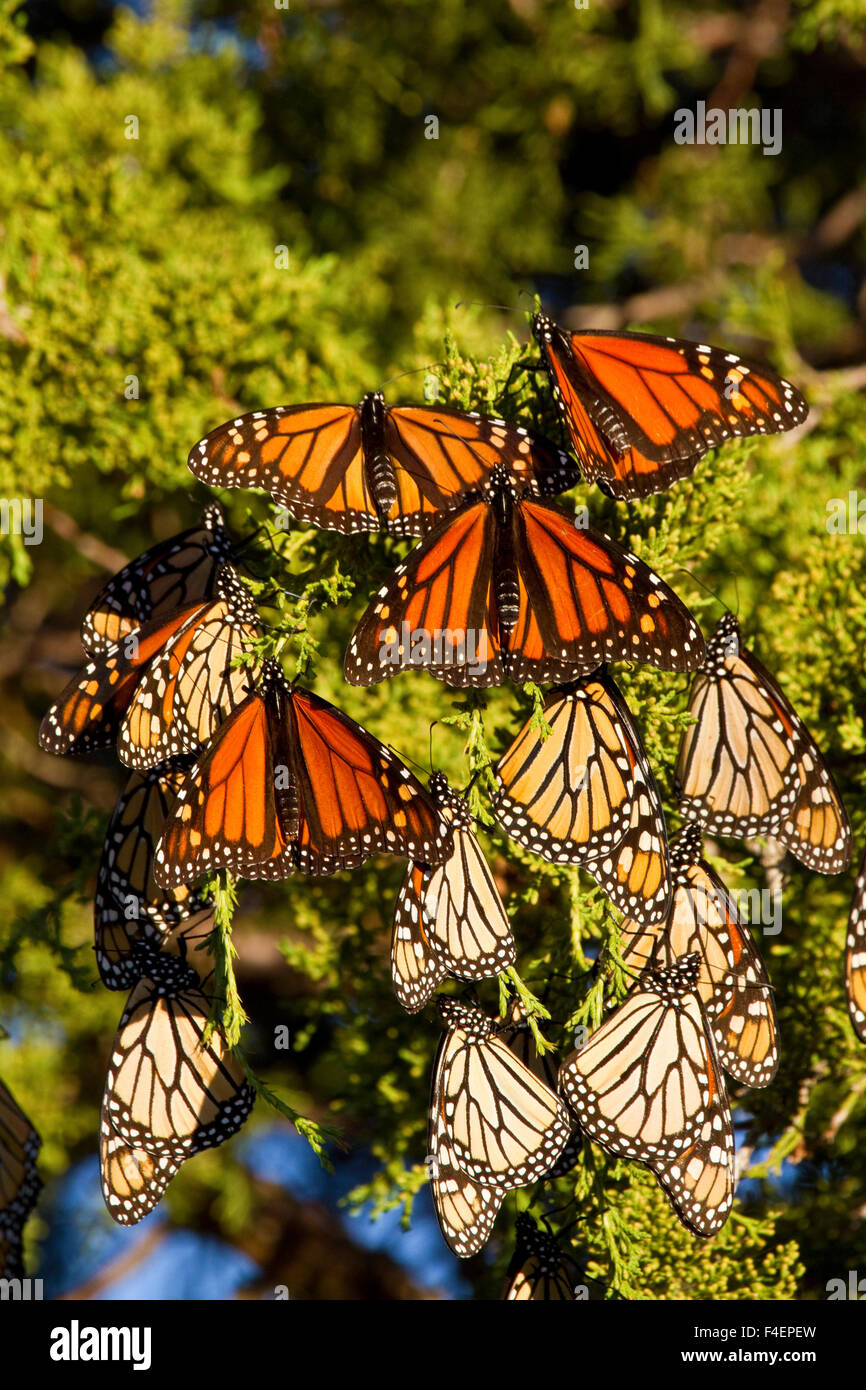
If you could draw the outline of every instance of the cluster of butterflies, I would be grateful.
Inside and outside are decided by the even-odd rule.
[[[721,349],[643,334],[567,333],[539,314],[532,327],[576,458],[504,420],[436,407],[388,407],[378,392],[354,406],[319,404],[256,411],[217,428],[190,452],[191,471],[210,486],[265,489],[302,524],[420,538],[362,615],[345,655],[345,679],[366,686],[417,664],[452,686],[553,682],[540,719],[530,719],[496,766],[492,811],[508,836],[551,862],[583,866],[622,913],[621,960],[638,978],[630,995],[558,1069],[519,1012],[495,1021],[470,1002],[440,1000],[445,1031],[434,1068],[428,1146],[432,1191],[445,1241],[461,1257],[483,1248],[506,1191],[570,1169],[584,1137],[652,1169],[688,1228],[705,1237],[720,1229],[733,1200],[733,1137],[722,1069],[749,1086],[769,1083],[779,1055],[771,992],[756,948],[726,888],[701,856],[701,833],[774,836],[813,869],[840,873],[851,857],[848,818],[814,742],[773,679],[741,645],[736,620],[726,614],[709,643],[676,593],[640,559],[545,499],[586,478],[618,498],[644,497],[689,474],[706,451],[732,437],[785,430],[805,419],[807,406],[793,385]],[[396,907],[392,944],[393,987],[404,1008],[417,1013],[446,977],[472,982],[499,974],[516,960],[510,921],[476,837],[466,800],[437,772],[426,789],[395,754],[337,708],[287,679],[274,659],[258,659],[259,614],[233,563],[239,553],[214,505],[197,526],[141,555],[104,586],[81,627],[88,663],[42,720],[40,745],[58,755],[114,746],[132,775],[113,814],[98,875],[95,916],[97,967],[106,986],[131,990],[111,1055],[101,1118],[102,1181],[114,1219],[132,1224],[153,1207],[183,1160],[237,1131],[254,1100],[238,1059],[204,1028],[214,993],[208,939],[214,911],[196,882],[223,867],[247,879],[332,874],[384,852],[410,861]],[[676,779],[684,831],[669,845],[659,793],[634,721],[606,666],[618,660],[695,673]],[[571,1257],[554,1258],[552,1232],[523,1226],[524,1276],[512,1272],[509,1297],[567,1297]],[[852,1006],[866,1020],[866,944],[855,922]],[[420,650],[400,634],[420,631],[445,638]],[[457,639],[471,630],[477,636],[472,660]]]

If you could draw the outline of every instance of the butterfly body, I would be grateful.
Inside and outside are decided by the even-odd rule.
[[[306,873],[322,875],[358,866],[375,853],[391,853],[431,864],[440,863],[452,844],[450,831],[425,792],[406,767],[377,740],[328,702],[287,682],[275,662],[265,662],[259,684],[218,729],[184,782],[156,852],[155,878],[165,887],[174,887],[225,866],[244,877],[283,878],[296,867]]]
[[[540,496],[569,489],[577,479],[577,469],[563,452],[530,436],[524,428],[479,413],[418,406],[388,407],[381,392],[368,393],[358,406],[318,403],[251,412],[216,429],[191,450],[188,466],[208,486],[264,488],[301,522],[348,533],[383,529],[397,535],[422,536],[500,464],[508,473],[521,478]]]
[[[366,394],[361,403],[360,415],[362,448],[368,487],[375,504],[380,526],[387,527],[389,515],[397,498],[397,484],[394,467],[387,445],[386,434],[387,417],[384,396],[380,391]]]
[[[486,481],[421,541],[371,602],[352,636],[343,668],[347,681],[359,685],[373,684],[407,667],[422,667],[451,685],[484,687],[509,681],[568,681],[588,673],[607,660],[637,660],[667,669],[690,670],[703,659],[703,640],[693,618],[671,589],[642,560],[558,509],[537,499],[528,487],[497,466]]]

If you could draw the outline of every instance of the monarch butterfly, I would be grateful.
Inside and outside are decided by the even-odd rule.
[[[381,392],[367,394],[358,407],[320,403],[256,411],[224,424],[204,438],[189,454],[189,468],[207,486],[262,488],[284,505],[300,521],[346,533],[384,529],[399,535],[420,536],[498,465],[541,496],[568,490],[580,474],[566,454],[543,441],[534,440],[525,429],[495,418],[432,407],[387,407]]]
[[[496,466],[485,483],[420,542],[368,606],[352,636],[343,667],[348,682],[369,686],[407,667],[421,667],[453,686],[501,684],[506,678],[516,682],[570,680],[593,670],[604,660],[637,660],[667,669],[686,670],[701,664],[704,641],[691,615],[673,591],[638,558],[598,532],[580,528],[561,510],[533,499],[527,487]]]
[[[22,1234],[25,1223],[36,1202],[42,1186],[36,1167],[36,1158],[41,1146],[41,1139],[30,1121],[17,1104],[6,1085],[0,1081],[0,1278],[23,1277]]]
[[[297,867],[303,872],[320,875],[358,866],[376,852],[389,853],[436,866],[449,854],[453,834],[427,793],[402,763],[371,735],[329,703],[286,682],[277,664],[265,662],[261,685],[222,723],[185,781],[157,848],[155,880],[166,887],[175,887],[225,865],[248,878],[282,878]]]
[[[200,525],[181,532],[146,551],[128,564],[103,586],[82,622],[81,635],[86,652],[91,656],[103,654],[125,637],[157,615],[212,596],[219,570],[235,553],[234,543],[225,528],[223,514],[218,505],[212,503],[203,512]]]
[[[429,1135],[431,1153],[439,1125],[444,1126],[451,1162],[476,1183],[505,1190],[529,1184],[548,1170],[564,1148],[572,1127],[565,1104],[513,1052],[497,1033],[495,1023],[477,1007],[451,999],[441,999],[438,1008],[446,1029],[440,1044],[433,1070]]]
[[[714,1035],[719,1060],[725,1071],[747,1086],[764,1087],[774,1078],[779,1059],[777,1023],[771,988],[755,944],[722,880],[701,857],[701,830],[689,824],[670,845],[674,896],[666,919],[652,928],[642,928],[626,919],[621,925],[621,948],[623,963],[638,970],[672,966],[678,958],[696,952],[701,959],[699,992]]]
[[[866,853],[864,853],[855,887],[848,925],[845,966],[846,988],[849,1012],[854,1029],[861,1042],[866,1042]]]
[[[448,1129],[444,1112],[430,1118],[427,1164],[435,1213],[442,1235],[452,1252],[462,1259],[477,1253],[486,1245],[506,1193],[504,1188],[481,1184],[473,1180],[455,1163],[448,1137]]]
[[[141,933],[163,935],[205,906],[205,896],[184,886],[168,891],[160,888],[153,879],[153,861],[156,845],[186,773],[182,765],[132,775],[120,795],[109,822],[97,877],[94,914],[96,960],[102,982],[110,989],[131,989],[142,972],[133,943]]]
[[[578,1295],[576,1291],[582,1280],[582,1273],[576,1261],[562,1249],[549,1229],[542,1229],[527,1211],[517,1215],[515,1226],[516,1242],[514,1254],[508,1267],[503,1299],[509,1301],[578,1301]]]
[[[437,869],[410,862],[397,902],[392,939],[392,975],[397,999],[410,1012],[416,1012],[425,1005],[440,982],[449,975],[462,979],[482,979],[499,973],[516,960],[514,941],[508,918],[489,868],[472,830],[473,821],[464,798],[455,792],[440,772],[430,778],[429,793],[440,814],[453,828],[453,852]]]
[[[706,661],[691,685],[689,708],[696,722],[684,731],[675,777],[683,818],[700,822],[709,832],[742,837],[764,834],[778,840],[808,867],[828,875],[842,872],[851,860],[850,824],[837,789],[810,735],[774,680],[752,654],[741,649],[739,624],[732,614],[723,615],[708,646]]]
[[[659,792],[629,710],[611,677],[602,669],[586,680],[548,693],[543,709],[543,719],[551,733],[543,739],[539,719],[531,717],[500,761],[495,772],[499,788],[492,800],[493,812],[509,836],[551,862],[578,864],[600,883],[617,907],[648,924],[662,919],[669,906],[671,891],[665,823]]]
[[[212,917],[172,930],[167,949],[158,950],[146,942],[137,942],[142,976],[130,995],[113,1045],[104,1094],[101,1137],[107,1153],[111,1153],[113,1134],[129,1147],[176,1161],[223,1142],[239,1130],[252,1109],[255,1094],[217,1030],[206,1047],[202,1035],[209,1015],[212,972],[188,963],[192,950],[200,951],[213,926]]]
[[[712,1033],[707,1023],[699,993],[700,955],[691,953],[664,970],[644,972],[633,991],[584,1044],[566,1058],[560,1070],[560,1087],[589,1136],[609,1152],[650,1166],[669,1197],[680,1220],[698,1235],[711,1236],[725,1223],[732,1202],[734,1182],[734,1151],[731,1116]]]
[[[127,708],[120,731],[118,752],[121,762],[133,769],[149,768],[177,756],[194,752],[207,741],[219,721],[247,697],[255,676],[255,664],[245,668],[234,663],[258,635],[258,612],[252,599],[233,571],[226,569],[217,582],[218,596],[189,621],[147,667]]]
[[[75,676],[41,722],[39,744],[46,752],[80,754],[112,745],[121,731],[122,722],[142,679],[146,678],[150,667],[176,640],[183,643],[182,651],[187,651],[198,628],[212,634],[208,625],[217,614],[225,621],[226,605],[234,602],[234,594],[246,593],[239,581],[224,576],[220,580],[230,598],[194,603],[151,620],[87,664],[80,676]],[[120,739],[120,750],[131,757],[132,737],[149,738],[161,727],[155,717],[151,721],[137,717],[134,726],[124,726]],[[236,673],[228,674],[217,685],[227,700],[233,692]],[[177,676],[180,690],[187,692],[182,670]],[[224,656],[226,647],[214,642],[211,649]],[[215,719],[217,713],[205,699],[206,714]],[[249,622],[250,610],[245,607],[240,620]],[[152,696],[161,698],[157,687]],[[174,745],[168,740],[165,748]]]
[[[648,1164],[673,1160],[697,1138],[705,1117],[709,1092],[714,1077],[715,1057],[698,991],[700,957],[694,952],[665,970],[644,972],[634,989],[582,1046],[565,1058],[560,1070],[560,1088],[588,1134],[611,1153]]]
[[[597,482],[616,499],[634,498],[660,491],[692,473],[699,460],[711,449],[733,437],[781,432],[802,423],[809,409],[797,389],[770,370],[717,347],[639,333],[619,333],[602,330],[570,333],[541,313],[533,319],[533,330],[554,395],[587,482]]]

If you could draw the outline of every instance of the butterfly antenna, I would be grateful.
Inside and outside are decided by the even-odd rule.
[[[429,771],[412,758],[398,750],[394,745],[389,743],[387,747],[401,762],[409,764],[418,770],[425,777],[429,776]]]
[[[439,721],[437,720],[432,722],[429,729],[429,744],[428,753],[430,773],[432,775],[434,769],[433,758],[433,732]]]
[[[417,374],[421,372],[428,372],[437,367],[445,367],[448,363],[444,360],[439,360],[414,369],[409,369],[393,376],[382,382],[381,387],[383,389],[395,381],[399,380],[411,375]]]
[[[506,305],[481,301],[470,301],[462,300],[455,303],[454,308],[458,309],[462,307],[480,307],[490,309],[501,310],[510,313],[515,313],[519,312],[518,306],[512,305]]]

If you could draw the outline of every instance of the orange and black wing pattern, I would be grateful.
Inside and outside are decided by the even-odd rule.
[[[691,472],[704,453],[733,437],[781,432],[801,424],[809,410],[797,388],[768,369],[714,346],[645,334],[602,331],[566,332],[544,315],[537,315],[532,325],[554,393],[585,475],[619,498],[637,497],[660,491]]]
[[[566,1254],[550,1231],[539,1226],[528,1212],[521,1212],[517,1218],[515,1228],[517,1240],[515,1250],[507,1271],[503,1299],[509,1301],[577,1301],[577,1290],[583,1288],[579,1267],[570,1255]]]
[[[453,833],[429,794],[396,755],[337,708],[307,691],[293,687],[288,698],[291,758],[297,779],[299,826],[296,848],[297,863],[302,872],[320,875],[358,866],[375,853],[385,853],[432,865],[439,864],[450,852]]]
[[[585,681],[550,692],[540,716],[529,720],[495,769],[499,787],[493,799],[493,811],[506,832],[519,843],[552,862],[578,864],[597,880],[619,908],[648,923],[660,920],[667,911],[671,892],[666,829],[659,793],[630,711],[610,676],[602,670]]]
[[[104,1107],[100,1129],[100,1174],[103,1197],[109,1213],[117,1224],[127,1226],[136,1224],[152,1211],[160,1201],[169,1183],[182,1166],[181,1161],[166,1154],[154,1155],[138,1145],[127,1143],[113,1127]]]
[[[621,954],[625,964],[635,970],[670,968],[680,957],[696,952],[701,960],[698,990],[713,1032],[720,1063],[727,1072],[746,1086],[765,1087],[775,1077],[779,1058],[778,1030],[771,986],[751,934],[741,917],[734,899],[710,865],[701,858],[701,835],[696,825],[687,825],[669,846],[674,890],[667,918],[651,927],[641,926],[627,918],[622,924]]]
[[[107,1076],[103,1104],[103,1140],[115,1134],[130,1147],[177,1161],[223,1142],[239,1129],[251,1111],[255,1094],[217,1028],[208,1044],[203,1040],[210,1009],[212,977],[207,968],[187,962],[182,928],[178,951],[142,950],[142,976],[130,995],[115,1038]],[[196,926],[196,940],[189,942],[191,959],[212,927],[211,919]]]
[[[147,935],[161,936],[204,907],[205,897],[183,885],[166,892],[153,878],[154,857],[157,844],[188,769],[188,764],[132,774],[117,802],[108,826],[98,872],[94,907],[95,951],[101,981],[110,989],[132,989],[141,972],[133,942]]]
[[[712,1037],[707,1037],[708,1054],[706,1110],[700,1131],[691,1144],[673,1160],[661,1163],[653,1169],[657,1180],[666,1193],[679,1220],[692,1233],[704,1239],[712,1238],[724,1225],[731,1211],[736,1181],[735,1145],[730,1105],[720,1073],[718,1059],[713,1057]]]
[[[221,510],[215,503],[205,508],[200,524],[156,545],[132,561],[102,587],[84,618],[81,631],[82,641],[88,656],[103,654],[130,633],[155,617],[211,596],[221,569],[234,553],[234,543],[225,528]]]
[[[287,685],[278,669],[267,662],[262,685],[219,726],[207,749],[186,778],[157,850],[155,878],[169,888],[227,866],[243,877],[283,878],[297,866],[304,873],[323,875],[359,865],[375,853],[387,853],[436,864],[451,850],[451,832],[426,791],[394,754],[338,709],[308,692]]]
[[[387,453],[394,467],[396,495],[387,519],[387,528],[396,533],[420,537],[440,522],[442,514],[459,506],[467,494],[481,487],[497,466],[538,496],[552,495],[568,490],[579,481],[579,471],[566,454],[546,441],[532,437],[525,428],[483,414],[428,407],[396,407],[387,411],[384,428]]]
[[[408,668],[425,669],[438,679],[454,686],[488,686],[502,683],[507,675],[500,651],[492,589],[496,535],[493,515],[485,500],[472,501],[443,522],[416,547],[372,601],[352,635],[344,663],[344,674],[349,684],[371,685]]]
[[[274,741],[271,730],[274,714],[271,687],[265,686],[251,694],[220,726],[181,786],[156,850],[154,877],[165,888],[176,889],[218,869],[227,868],[246,878],[282,878],[292,871],[293,866],[276,809]]]
[[[706,659],[691,687],[689,709],[696,722],[685,729],[675,774],[682,816],[720,835],[746,837],[765,834],[777,839],[808,867],[825,874],[842,873],[851,860],[850,823],[837,789],[808,730],[774,680],[752,654],[742,649],[739,626],[732,614],[724,614],[708,645]]]
[[[515,946],[509,920],[490,869],[473,832],[473,820],[464,798],[452,789],[444,775],[436,771],[430,779],[429,793],[453,832],[453,852],[436,868],[411,861],[397,900],[391,947],[392,977],[397,998],[408,1012],[416,1012],[424,1006],[441,980],[449,975],[461,979],[483,979],[500,973],[515,961]]]
[[[438,523],[443,512],[454,508],[498,466],[541,495],[564,491],[578,480],[578,471],[565,453],[543,441],[533,439],[525,428],[479,414],[432,407],[387,407],[381,393],[369,393],[358,407],[320,403],[255,411],[220,426],[192,449],[188,464],[195,475],[210,486],[264,489],[302,522],[346,533],[383,529],[399,535],[421,536]]]
[[[705,653],[702,635],[690,612],[670,587],[640,559],[603,534],[580,526],[558,508],[525,498],[516,505],[513,516],[513,550],[518,581],[518,609],[516,621],[503,646],[507,647],[506,666],[512,681],[568,681],[588,673],[603,662],[633,660],[667,670],[689,670],[699,665]]]
[[[235,574],[228,566],[220,576],[216,598],[196,611],[143,673],[124,717],[118,741],[119,759],[128,767],[141,771],[180,756],[193,753],[206,743],[220,721],[246,698],[253,686],[257,668],[249,649],[259,633],[257,607]]]
[[[299,521],[346,533],[379,529],[380,521],[365,469],[359,408],[340,404],[313,403],[255,411],[223,424],[200,441],[189,454],[189,466],[195,476],[210,487],[265,489]]]
[[[641,560],[600,533],[579,526],[563,512],[523,494],[515,494],[502,474],[495,474],[481,498],[469,502],[425,537],[371,602],[352,636],[343,668],[347,681],[360,685],[373,684],[406,668],[422,668],[451,685],[483,687],[512,681],[570,681],[588,673],[607,660],[636,660],[674,671],[692,669],[703,661],[704,643],[698,626],[676,594]]]
[[[121,723],[139,682],[149,665],[186,624],[193,623],[210,605],[192,604],[154,619],[128,634],[119,642],[89,662],[82,672],[72,680],[45,716],[39,729],[39,744],[45,751],[55,754],[81,754],[111,746],[117,739]]]

